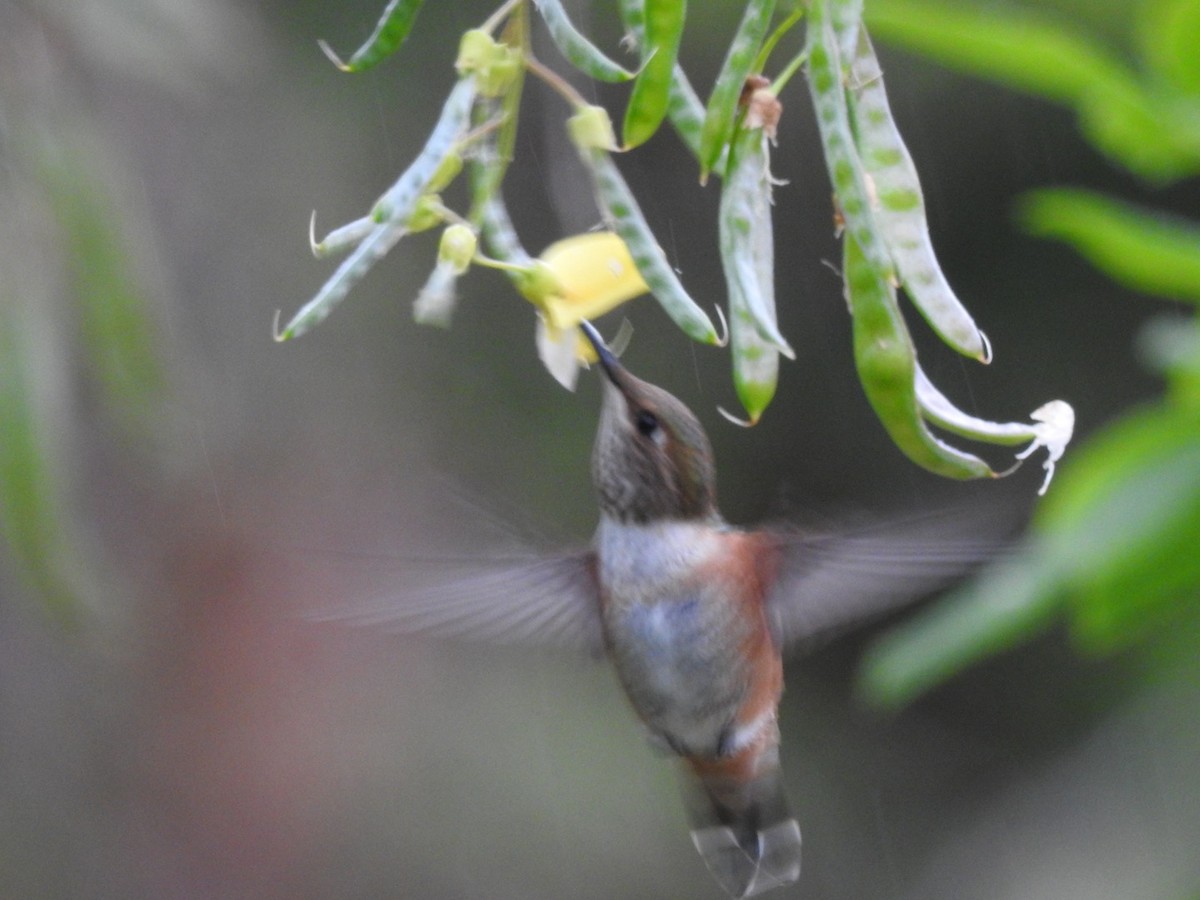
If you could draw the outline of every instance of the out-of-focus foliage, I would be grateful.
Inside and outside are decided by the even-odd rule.
[[[135,63],[137,78],[186,90],[186,73],[214,65],[224,21],[221,15],[154,0],[133,0],[115,7],[96,3],[9,3],[0,9],[0,220],[0,525],[18,568],[57,619],[76,619],[82,604],[95,603],[105,578],[65,511],[64,495],[71,493],[79,471],[73,460],[74,419],[81,382],[101,405],[127,446],[163,445],[167,380],[161,363],[162,343],[152,312],[153,254],[122,162],[109,147],[102,125],[90,117],[77,86],[88,65],[125,69]],[[172,38],[188,35],[186,52],[171,52]],[[77,357],[85,361],[82,373],[72,365]]]
[[[1067,242],[1108,276],[1134,290],[1171,299],[1200,302],[1200,225],[1138,208],[1094,192],[1075,189],[1047,189],[1029,193],[1024,199],[1019,209],[1023,224],[1030,233]]]
[[[65,551],[59,511],[58,484],[50,456],[43,444],[35,394],[31,389],[33,367],[23,344],[27,331],[6,295],[0,305],[0,420],[3,424],[3,439],[0,443],[0,516],[6,541],[32,586],[57,617],[69,617],[74,603],[71,589],[62,582],[61,574]],[[8,296],[10,290],[5,284],[0,289]]]
[[[869,656],[864,673],[865,693],[884,704],[900,704],[980,658],[1028,639],[1066,616],[1080,649],[1105,653],[1200,625],[1200,388],[1200,328],[1194,306],[1200,301],[1200,227],[1081,189],[1047,189],[1026,196],[1020,206],[1022,224],[1032,233],[1065,241],[1106,274],[1135,290],[1191,304],[1193,312],[1151,320],[1139,341],[1146,364],[1163,374],[1167,386],[1162,399],[1127,412],[1092,437],[1065,466],[1052,494],[1038,511],[1025,546],[968,587],[885,637]],[[1200,172],[1200,55],[1196,52],[1200,13],[1198,0],[1150,0],[1139,7],[1139,35],[1144,75],[1139,77],[1085,34],[1027,14],[984,12],[974,5],[883,0],[873,8],[873,25],[888,38],[952,65],[1078,108],[1085,133],[1100,148],[1138,174],[1163,181]]]
[[[878,0],[868,6],[868,23],[882,39],[926,54],[944,64],[1068,106],[1077,112],[1084,135],[1099,149],[1136,174],[1155,182],[1168,182],[1200,172],[1200,68],[1195,50],[1200,20],[1196,0],[1143,0],[1132,5],[1138,10],[1140,71],[1109,48],[1106,43],[1060,18],[1028,8],[928,0]]]

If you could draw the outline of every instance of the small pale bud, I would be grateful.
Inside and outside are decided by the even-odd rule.
[[[502,96],[513,83],[520,71],[522,63],[514,48],[498,43],[487,66],[476,72],[476,86],[482,96],[492,98]]]
[[[567,124],[569,136],[579,150],[599,149],[606,150],[616,150],[617,146],[614,132],[610,117],[603,107],[591,105],[582,108],[569,118]]]
[[[420,197],[412,214],[406,224],[407,231],[414,234],[428,230],[442,223],[441,202],[440,196],[430,193]]]
[[[455,274],[462,274],[469,267],[477,248],[477,236],[468,226],[461,224],[453,224],[446,228],[441,237],[438,254],[440,262],[445,262],[454,267]]]
[[[533,260],[531,265],[521,273],[517,285],[523,296],[539,307],[544,307],[551,298],[559,296],[563,293],[563,287],[560,279],[550,266],[540,260]]]
[[[489,33],[479,29],[473,29],[464,33],[461,39],[458,55],[455,64],[457,71],[461,74],[480,71],[487,67],[492,61],[497,45]]]

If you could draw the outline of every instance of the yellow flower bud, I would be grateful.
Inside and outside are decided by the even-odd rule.
[[[639,273],[623,240],[613,232],[596,232],[569,237],[554,243],[541,254],[540,261],[558,280],[557,292],[543,298],[541,305],[551,325],[559,329],[573,328],[582,320],[595,318],[648,291],[648,287]]]

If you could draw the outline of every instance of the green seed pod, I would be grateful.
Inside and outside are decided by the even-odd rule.
[[[410,223],[431,180],[468,125],[475,94],[473,78],[465,77],[459,79],[446,101],[438,122],[418,157],[376,204],[370,217],[376,225],[338,267],[313,298],[301,308],[278,336],[279,341],[299,336],[323,320],[375,263],[381,258],[409,231]]]
[[[683,142],[698,160],[705,109],[681,66],[677,62],[673,68],[668,88],[667,116]],[[644,24],[644,10],[642,0],[619,0],[622,20],[638,47],[644,46],[645,41]],[[724,162],[720,159],[714,169],[723,172]]]
[[[502,195],[501,186],[506,167],[504,159],[497,152],[498,137],[490,137],[477,147],[472,157],[470,169],[470,183],[472,198],[470,220],[479,230],[488,254],[494,259],[514,267],[528,266],[533,260],[523,247],[510,218]],[[517,281],[515,269],[510,268],[505,270],[511,280]]]
[[[677,65],[673,74],[668,96],[667,114],[678,135],[691,152],[699,159],[701,137],[703,128],[704,107],[682,68]],[[723,159],[718,159],[715,169],[719,171],[723,169]]]
[[[739,285],[729,283],[729,331],[735,392],[747,414],[749,426],[756,424],[775,395],[778,379],[780,353],[774,344],[762,338]]]
[[[720,341],[712,322],[688,294],[662,253],[634,197],[607,151],[601,147],[586,143],[580,147],[581,157],[592,175],[598,206],[609,227],[619,235],[626,244],[638,270],[660,304],[685,333],[699,342],[713,344]]]
[[[844,62],[853,58],[857,44],[858,36],[862,23],[864,0],[828,0],[828,17],[838,41],[839,54]]]
[[[778,329],[775,312],[773,234],[771,217],[772,187],[764,127],[747,127],[745,123],[739,130],[731,153],[722,192],[719,215],[719,241],[726,278],[748,310],[751,320],[762,339],[790,358],[794,358],[794,353]]]
[[[497,260],[516,265],[525,265],[531,262],[531,258],[520,242],[501,196],[497,193],[483,205],[480,223],[482,233],[490,255]]]
[[[405,223],[412,214],[420,197],[425,194],[449,154],[457,152],[455,146],[469,126],[471,109],[476,95],[474,79],[468,76],[459,79],[446,101],[438,121],[417,158],[377,203],[372,213],[373,218],[380,223]]]
[[[327,44],[320,42],[321,48],[338,68],[346,72],[361,72],[371,68],[395,51],[407,37],[423,4],[423,0],[390,0],[369,39],[353,54],[348,62],[343,63]]]
[[[702,183],[706,180],[709,172],[716,164],[734,133],[739,99],[763,41],[775,7],[775,0],[749,0],[709,99],[702,128],[699,152]]]
[[[873,217],[897,269],[901,282],[910,299],[943,340],[960,353],[987,362],[990,356],[984,337],[950,287],[938,263],[931,243],[920,182],[913,162],[891,114],[881,69],[865,28],[859,28],[856,53],[851,68],[850,108],[861,162],[874,184]]]
[[[847,232],[853,236],[867,260],[890,283],[897,283],[894,264],[874,222],[862,163],[858,156],[844,89],[844,73],[837,40],[828,15],[827,0],[812,0],[807,27],[806,45],[809,75],[808,80],[817,116],[827,166]]]
[[[552,40],[566,59],[579,70],[590,77],[604,82],[617,83],[631,80],[635,75],[611,60],[577,30],[571,22],[560,0],[534,0],[546,24]]]
[[[359,243],[376,227],[376,223],[369,216],[361,218],[335,229],[327,234],[319,243],[315,239],[314,230],[316,217],[315,212],[310,222],[310,248],[314,256],[319,259],[345,250],[349,247]]]
[[[772,182],[769,169],[768,141],[763,127],[748,127],[748,115],[734,138],[723,183],[719,219],[719,241],[728,291],[730,340],[735,389],[752,425],[758,421],[776,392],[780,352],[794,359],[794,353],[777,328],[774,287],[774,246],[771,213]],[[778,100],[769,98],[778,108]]]
[[[313,298],[298,311],[276,338],[281,341],[299,337],[324,319],[371,267],[380,259],[407,233],[404,227],[386,223],[376,225],[370,233],[338,267]]]
[[[642,66],[636,78],[625,116],[623,130],[624,147],[628,149],[638,146],[653,136],[666,114],[669,98],[669,89],[676,62],[686,15],[686,0],[644,0],[643,9],[645,39],[642,48]]]
[[[426,192],[433,194],[439,193],[451,184],[461,172],[463,167],[463,159],[461,153],[456,149],[452,149],[441,161],[426,186]]]
[[[916,395],[916,354],[896,301],[894,290],[868,261],[851,233],[844,236],[844,273],[847,298],[852,313],[855,360],[861,382],[871,405],[894,442],[914,462],[940,475],[960,479],[995,477],[995,473],[982,459],[958,450],[935,437],[925,425]]]

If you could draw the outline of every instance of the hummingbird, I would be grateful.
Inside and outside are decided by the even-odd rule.
[[[796,882],[801,871],[801,831],[785,796],[781,774],[778,711],[783,688],[783,660],[786,650],[928,593],[995,552],[995,541],[946,537],[954,525],[935,515],[837,533],[812,533],[793,528],[742,529],[726,522],[717,507],[715,460],[709,438],[696,416],[671,393],[628,372],[591,324],[585,321],[580,325],[595,350],[603,376],[603,398],[591,463],[600,516],[591,547],[574,551],[476,560],[450,576],[411,581],[399,597],[321,617],[389,631],[505,643],[567,646],[607,657],[652,746],[679,758],[684,775],[686,807],[692,842],[718,884],[733,898],[747,897]]]

